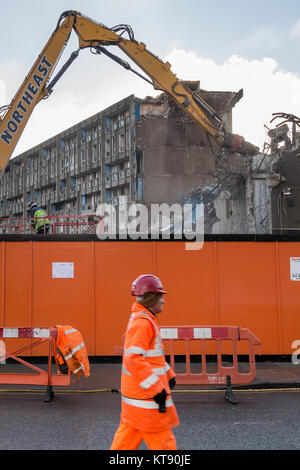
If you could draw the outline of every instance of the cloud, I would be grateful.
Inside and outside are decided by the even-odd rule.
[[[237,51],[241,51],[248,50],[260,52],[260,48],[263,47],[263,50],[271,49],[279,47],[282,43],[282,39],[278,31],[277,31],[271,26],[266,26],[257,30],[240,40],[237,46]]]
[[[5,82],[1,80],[0,81],[0,107],[4,105],[5,101],[5,95],[6,97],[5,88]]]
[[[233,110],[233,132],[243,135],[246,139],[262,149],[266,136],[264,124],[269,125],[273,112],[282,112],[299,115],[300,103],[300,76],[281,69],[275,59],[249,60],[243,57],[234,55],[221,64],[199,57],[196,53],[174,46],[172,50],[163,60],[171,63],[172,69],[179,79],[192,80],[200,80],[201,88],[214,91],[237,91],[243,87],[244,97],[238,102]],[[122,68],[101,55],[100,57],[82,53],[82,55],[60,81],[51,96],[37,105],[13,154],[15,156],[35,146],[96,113],[97,113],[132,94],[140,98],[150,95],[154,96],[160,93],[138,77]],[[0,94],[1,104],[8,104],[26,74],[15,64],[8,64],[1,68]],[[6,87],[6,97],[2,97]]]
[[[298,115],[300,106],[300,76],[281,69],[274,58],[265,58],[261,60],[250,60],[236,55],[232,56],[222,64],[197,56],[194,52],[174,48],[164,59],[171,63],[173,72],[182,79],[191,80],[200,80],[201,89],[220,91],[237,91],[242,87],[244,91],[244,97],[235,106],[233,110],[233,132],[243,135],[248,140],[262,149],[266,136],[266,131],[264,124],[269,125],[273,112],[284,112]]]
[[[296,23],[292,26],[290,33],[290,37],[293,39],[295,38],[299,38],[300,36],[300,18],[299,18]]]

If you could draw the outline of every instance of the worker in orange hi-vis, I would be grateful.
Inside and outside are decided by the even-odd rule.
[[[132,307],[132,313],[130,317],[125,336],[121,380],[121,419],[119,427],[116,432],[110,450],[137,450],[143,439],[150,450],[177,450],[176,441],[171,428],[179,425],[179,419],[171,395],[171,390],[176,385],[175,374],[165,360],[164,349],[156,316],[163,311],[164,300],[163,295],[167,293],[163,289],[160,279],[150,274],[145,274],[138,277],[132,284],[132,295],[138,297]]]

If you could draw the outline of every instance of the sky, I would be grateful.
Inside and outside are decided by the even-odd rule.
[[[109,27],[119,24],[129,24],[132,28],[137,41],[145,43],[150,51],[171,64],[171,69],[181,80],[200,80],[200,88],[211,91],[238,91],[243,87],[244,95],[233,110],[233,131],[243,136],[262,150],[264,141],[268,140],[266,127],[274,127],[278,120],[270,124],[272,113],[283,112],[300,116],[300,0],[225,0],[191,0],[187,2],[176,0],[112,0],[108,2],[100,0],[54,0],[50,2],[15,0],[11,2],[0,0],[2,22],[0,32],[0,106],[9,104],[56,26],[60,14],[67,10],[75,10]],[[150,95],[155,96],[160,93],[149,84],[104,56],[94,55],[87,49],[81,51],[79,57],[61,79],[50,97],[37,105],[13,153],[16,156],[62,131],[132,94],[140,98]],[[54,74],[77,47],[77,34],[73,33]],[[128,58],[116,47],[110,46],[109,50],[129,62]]]

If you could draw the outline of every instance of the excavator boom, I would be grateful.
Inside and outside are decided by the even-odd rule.
[[[29,72],[7,109],[0,121],[0,170],[5,167],[16,146],[25,127],[36,105],[44,96],[44,91],[47,83],[57,63],[72,30],[73,24],[75,17],[70,15],[66,17],[62,24],[54,31]]]

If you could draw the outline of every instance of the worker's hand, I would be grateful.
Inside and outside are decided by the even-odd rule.
[[[176,384],[176,380],[174,376],[173,378],[169,380],[169,386],[171,390],[175,388]]]
[[[159,413],[166,412],[166,408],[165,404],[167,395],[167,393],[165,389],[162,390],[162,391],[153,397],[154,401],[159,405]]]

